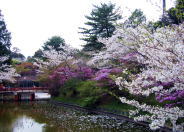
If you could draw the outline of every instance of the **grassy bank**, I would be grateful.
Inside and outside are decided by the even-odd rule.
[[[98,109],[102,109],[102,110],[111,112],[119,114],[126,115],[127,117],[129,109],[130,110],[131,110],[135,109],[131,106],[126,104],[121,103],[119,100],[113,99],[109,100],[106,102],[99,101],[97,102],[93,105],[85,105],[88,104],[88,100],[84,98],[77,98],[61,97],[55,97],[51,99],[65,103],[77,105],[84,107],[86,107]]]

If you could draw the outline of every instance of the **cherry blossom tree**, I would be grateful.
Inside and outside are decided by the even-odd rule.
[[[103,68],[108,68],[112,67],[116,65],[117,64],[113,63],[114,60],[118,60],[124,55],[130,51],[130,49],[127,45],[123,44],[120,38],[122,35],[121,29],[117,29],[112,37],[108,38],[99,38],[99,40],[97,40],[105,45],[105,47],[101,52],[97,53],[92,53],[92,57],[87,63],[87,65],[95,67],[102,69]]]
[[[62,46],[62,48],[64,50],[57,51],[51,47],[50,46],[50,50],[43,51],[43,58],[45,58],[44,60],[42,59],[36,59],[37,62],[34,64],[40,67],[40,69],[47,69],[51,68],[56,67],[62,63],[66,63],[66,65],[68,64],[69,60],[71,60],[75,58],[75,56],[74,56],[77,52],[77,50],[73,48],[68,45],[66,45]]]
[[[8,57],[7,57],[3,56],[5,57],[0,57],[0,81],[6,80],[4,81],[14,82],[15,81],[15,77],[18,77],[20,75],[18,74],[17,74],[15,69],[9,65],[2,63],[8,59]]]
[[[183,71],[184,65],[184,23],[178,26],[174,25],[170,27],[165,27],[159,29],[154,33],[149,32],[146,28],[142,28],[138,27],[139,28],[133,30],[129,30],[129,33],[128,38],[121,37],[123,38],[125,43],[129,43],[134,46],[138,53],[136,57],[138,62],[147,66],[141,70],[143,71],[138,74],[130,76],[131,80],[132,81],[128,81],[120,76],[116,80],[116,84],[120,86],[120,89],[127,89],[131,94],[144,96],[148,96],[151,94],[155,94],[156,96],[160,95],[161,96],[172,94],[184,90],[184,69]],[[168,108],[155,106],[151,106],[146,104],[142,104],[137,101],[133,100],[129,100],[122,96],[120,99],[123,103],[126,103],[135,106],[139,110],[146,111],[152,114],[150,115],[145,115],[136,117],[135,119],[140,121],[151,120],[150,129],[157,129],[165,125],[166,121],[170,120],[172,122],[173,130],[174,131],[180,130],[181,132],[183,129],[184,123],[179,124],[181,125],[176,124],[177,120],[182,117],[184,117],[184,112],[183,108],[179,105],[175,104],[175,106]],[[170,87],[165,87],[165,84],[171,84]],[[183,102],[183,98],[180,98],[180,101]],[[126,74],[127,70],[124,70],[125,75]],[[129,39],[131,41],[126,41]],[[129,36],[130,34],[132,37]]]

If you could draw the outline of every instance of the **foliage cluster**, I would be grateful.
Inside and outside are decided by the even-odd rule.
[[[88,20],[89,21],[84,24],[90,28],[79,28],[83,31],[79,32],[82,33],[84,36],[85,37],[81,39],[87,42],[86,43],[84,46],[83,50],[86,51],[94,51],[102,49],[104,46],[104,44],[99,42],[98,39],[99,37],[106,38],[111,37],[113,33],[115,30],[115,25],[117,20],[121,19],[121,15],[119,14],[117,9],[115,9],[115,5],[111,3],[107,4],[102,4],[99,6],[94,6],[94,8],[91,13],[90,16],[85,16]]]
[[[37,66],[33,65],[33,63],[28,62],[24,62],[20,64],[17,64],[15,67],[15,68],[18,74],[22,75],[20,76],[30,75],[35,76],[36,74],[36,70],[39,68]]]

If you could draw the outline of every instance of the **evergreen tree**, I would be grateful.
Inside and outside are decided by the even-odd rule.
[[[85,16],[88,20],[89,21],[84,24],[90,28],[80,28],[82,31],[80,33],[84,34],[84,38],[81,39],[87,42],[86,43],[84,46],[83,50],[85,51],[89,51],[100,50],[104,45],[101,43],[97,41],[99,37],[106,38],[111,37],[113,33],[115,30],[115,22],[120,19],[121,19],[121,16],[120,16],[115,8],[115,5],[110,3],[108,4],[102,4],[102,2],[100,6],[98,6],[94,5],[94,8],[91,13],[90,16]]]
[[[26,60],[26,62],[29,62],[34,63],[35,61],[35,59],[33,57],[29,56],[28,56]]]
[[[124,22],[124,26],[127,27],[131,27],[135,28],[139,25],[146,22],[146,18],[143,12],[139,9],[135,9],[134,12],[132,12],[131,16]]]
[[[36,58],[42,58],[43,56],[43,51],[40,49],[35,52],[33,57]]]
[[[160,20],[154,23],[154,27],[155,29],[158,28],[165,26],[167,26],[173,24],[179,24],[184,22],[184,0],[176,0],[176,2],[175,7],[173,7],[166,11],[160,19]]]
[[[64,39],[58,36],[53,36],[53,37],[49,39],[49,40],[44,43],[43,50],[49,50],[50,48],[48,47],[50,47],[56,50],[57,51],[59,51],[63,49],[61,47],[65,45],[65,43]]]
[[[0,12],[0,57],[3,56],[9,56],[11,53],[10,48],[11,44],[10,40],[11,40],[10,32],[7,30],[5,22],[2,14],[1,13],[1,9]]]
[[[167,11],[168,13],[169,18],[173,25],[174,24],[179,24],[184,22],[184,0],[176,0],[176,4],[174,8],[171,8]]]

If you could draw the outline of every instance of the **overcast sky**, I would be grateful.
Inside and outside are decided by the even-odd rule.
[[[106,3],[110,2],[109,0],[0,0],[0,8],[4,17],[8,29],[11,33],[12,39],[12,47],[18,47],[25,56],[32,56],[36,50],[38,50],[43,44],[46,41],[53,36],[58,35],[65,39],[66,43],[71,45],[79,49],[84,42],[78,39],[82,36],[78,34],[79,30],[78,27],[83,27],[86,20],[84,16],[89,14],[93,8],[92,4],[96,5],[100,3]],[[155,1],[160,5],[162,0],[152,0],[152,3],[148,2],[150,0],[112,0],[111,3],[115,3],[117,7],[120,7],[122,12],[122,16],[126,17],[130,15],[130,11],[132,11],[137,8],[142,10],[145,14],[149,20],[157,20],[163,11],[157,7]],[[173,7],[174,0],[166,0],[167,4],[167,8]]]

